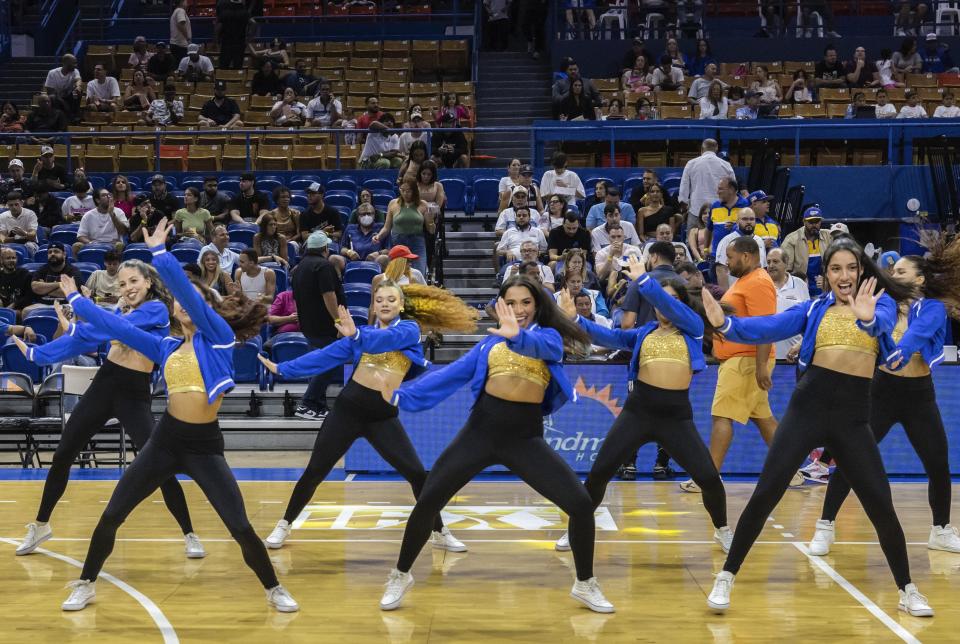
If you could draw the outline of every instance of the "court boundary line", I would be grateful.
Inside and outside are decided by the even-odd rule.
[[[810,564],[823,572],[829,577],[896,635],[907,644],[920,644],[920,640],[902,626],[837,571],[820,557],[816,557],[810,554],[808,548],[800,542],[789,542],[806,557]]]
[[[99,578],[104,579],[114,585],[137,601],[146,611],[160,631],[163,638],[164,644],[179,644],[180,641],[173,626],[159,607],[147,596],[122,580],[108,573],[101,572]],[[82,569],[84,565],[77,560],[65,555],[42,548],[38,548],[34,551],[73,566]],[[8,538],[0,537],[0,541],[15,546],[21,545],[18,541]],[[88,542],[90,539],[81,539]],[[59,539],[65,541],[69,539]]]

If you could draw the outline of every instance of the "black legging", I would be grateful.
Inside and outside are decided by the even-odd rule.
[[[771,513],[783,495],[798,468],[812,449],[822,445],[831,450],[838,465],[845,467],[850,481],[877,533],[880,544],[897,584],[901,589],[911,581],[904,535],[893,506],[890,488],[877,445],[869,426],[870,380],[811,365],[800,379],[772,441],[756,487],[736,526],[733,541],[723,570],[736,574]]]
[[[543,439],[542,411],[539,404],[510,402],[489,395],[484,392],[478,399],[466,424],[438,458],[430,472],[419,498],[407,522],[397,566],[401,572],[408,572],[429,536],[432,519],[458,491],[485,468],[497,464],[503,464],[539,493],[555,504],[570,517],[569,534],[578,579],[583,581],[593,577],[594,527],[594,510],[590,497],[574,472]]]
[[[53,511],[66,489],[72,464],[93,436],[100,431],[109,419],[116,417],[139,451],[146,444],[154,425],[154,418],[151,411],[150,374],[132,370],[106,360],[74,409],[64,428],[44,485],[37,521],[48,522]],[[175,477],[170,476],[160,487],[165,503],[185,535],[193,531],[190,517],[182,487]]]
[[[283,518],[292,523],[308,504],[316,489],[347,450],[358,438],[365,438],[382,457],[410,483],[415,497],[418,497],[427,477],[423,466],[408,436],[398,418],[397,408],[384,401],[379,391],[364,386],[351,379],[337,398],[333,410],[324,422],[317,436],[309,464],[295,486]],[[438,513],[433,522],[433,529],[439,531],[444,527]]]
[[[877,443],[881,442],[896,422],[902,424],[907,437],[920,459],[928,478],[928,498],[933,516],[933,525],[944,526],[950,523],[951,485],[947,438],[936,400],[935,390],[931,376],[916,378],[902,378],[877,369],[871,385],[871,402],[870,425]],[[850,490],[850,485],[839,465],[831,477],[825,496],[822,519],[834,521]]]
[[[95,581],[105,561],[113,549],[117,530],[131,512],[165,480],[177,473],[186,473],[196,482],[241,548],[245,562],[256,574],[264,587],[268,589],[278,585],[277,577],[262,542],[249,523],[240,489],[223,455],[223,438],[217,422],[196,424],[180,421],[165,413],[142,451],[121,477],[93,533],[81,576],[84,580]]]
[[[608,484],[627,454],[634,454],[640,446],[652,441],[660,442],[678,464],[688,473],[702,490],[703,502],[716,528],[727,526],[725,489],[707,448],[695,427],[687,390],[666,390],[635,380],[632,389],[621,412],[605,438],[585,483],[596,509],[602,501]]]

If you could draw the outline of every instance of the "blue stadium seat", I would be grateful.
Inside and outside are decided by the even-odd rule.
[[[594,176],[582,181],[586,195],[590,195],[594,194],[594,188],[597,182],[602,181],[619,187],[616,181],[609,177],[599,176]]]
[[[331,191],[344,191],[356,194],[358,190],[356,181],[351,177],[345,176],[329,180],[325,185],[325,189],[328,193]]]
[[[198,250],[206,245],[196,238],[183,236],[177,239],[176,243],[173,247],[190,247],[195,248]]]
[[[41,268],[46,265],[45,261],[43,262],[32,262],[24,264],[20,267],[32,273],[35,272]]]
[[[39,366],[32,362],[28,361],[11,339],[0,350],[0,361],[2,363],[4,371],[22,373],[30,377],[34,383],[41,383],[49,368]],[[36,346],[43,342],[35,344],[29,342],[27,346]]]
[[[180,187],[184,190],[190,186],[202,191],[204,182],[204,176],[200,175],[193,175],[182,178],[180,182]]]
[[[499,205],[499,180],[492,178],[476,178],[473,183],[473,202],[472,207],[469,211],[469,214],[479,211],[486,212],[496,212]]]
[[[288,241],[287,243],[288,263],[292,269],[299,261],[298,249],[297,245],[292,241]]]
[[[636,175],[628,178],[624,181],[623,188],[623,200],[627,201],[630,193],[635,187],[642,184],[642,175]]]
[[[367,307],[351,306],[347,308],[356,326],[359,327],[363,325],[367,325],[369,320],[369,310]]]
[[[108,249],[106,248],[95,246],[94,247],[86,246],[78,252],[77,260],[81,262],[91,263],[97,265],[99,269],[104,267],[104,257]]]
[[[373,191],[382,190],[392,192],[395,188],[395,183],[387,179],[379,178],[371,178],[373,179],[368,179],[363,182],[363,188]]]
[[[269,268],[274,271],[276,279],[276,286],[275,295],[286,290],[288,285],[288,275],[286,269],[280,264],[276,262],[263,262],[260,267]]]
[[[239,253],[243,252],[248,246],[246,244],[239,242],[231,241],[228,245],[229,249],[235,251],[233,252]]]
[[[342,280],[344,284],[350,283],[371,284],[373,277],[381,273],[380,265],[376,262],[362,261],[357,261],[348,263],[343,274]]]
[[[199,256],[199,247],[178,245],[172,247],[171,251],[178,261],[188,263],[197,263]]]
[[[372,200],[375,207],[376,208],[381,211],[386,211],[390,203],[396,196],[393,191],[376,190],[372,192]]]
[[[371,298],[371,286],[367,283],[344,283],[344,293],[346,298],[347,306],[368,306]]]
[[[39,244],[47,244],[48,242],[47,232],[46,228],[42,226],[38,226],[36,233],[36,242]]]
[[[260,336],[256,336],[243,343],[235,346],[233,351],[234,373],[234,381],[238,383],[258,383],[260,390],[266,390],[267,386],[265,374],[265,370],[257,357],[263,348]]]
[[[16,324],[17,313],[13,309],[5,308],[0,308],[0,321],[6,324]]]
[[[33,257],[33,263],[38,263],[45,264],[47,261],[47,247],[40,247]],[[64,251],[68,261],[72,261],[73,257],[71,245],[66,245]]]
[[[355,193],[346,191],[335,190],[333,191],[327,191],[324,196],[324,202],[331,207],[343,206],[348,208],[352,211],[356,207],[357,197]]]
[[[249,222],[244,222],[240,223],[232,223],[227,226],[228,233],[231,233],[236,230],[249,230],[255,232],[259,232],[259,227],[257,224]]]
[[[256,189],[272,195],[273,190],[282,185],[284,185],[282,178],[275,176],[257,176]]]
[[[458,178],[448,178],[439,180],[443,186],[447,199],[446,210],[462,211],[466,211],[466,203],[467,189],[466,182]]]
[[[231,247],[233,243],[237,243],[242,244],[243,248],[252,247],[253,243],[253,239],[257,231],[253,231],[248,229],[238,229],[230,231],[229,232]]]
[[[221,191],[229,191],[233,194],[239,193],[240,189],[239,185],[240,181],[239,176],[221,177],[218,183],[218,189]]]
[[[352,209],[345,206],[333,206],[334,210],[336,210],[340,213],[342,222],[345,228],[346,224],[347,226]]]
[[[323,183],[318,176],[299,175],[294,177],[289,181],[288,181],[286,186],[292,190],[306,190],[311,183]]]
[[[37,335],[43,337],[45,342],[53,339],[59,327],[59,321],[54,310],[50,309],[36,309],[30,312],[23,320],[23,324],[32,328]]]
[[[76,242],[79,225],[68,224],[68,225],[54,226],[48,240],[52,242],[57,241],[69,246]],[[70,225],[70,229],[66,227]]]
[[[302,212],[309,208],[309,204],[306,195],[300,194],[291,194],[290,206],[299,210]]]
[[[140,260],[147,263],[152,263],[152,252],[145,248],[127,247],[124,251],[122,257],[123,261],[134,259]]]
[[[92,175],[88,175],[87,179],[90,184],[92,192],[104,187],[107,183],[104,177]]]
[[[674,173],[672,173],[661,178],[661,183],[668,192],[677,191],[680,186],[682,175]]]
[[[22,265],[31,259],[29,251],[23,244],[11,243],[5,243],[1,245],[5,248],[10,248],[15,251],[17,258],[17,266]]]
[[[294,332],[280,333],[274,337],[272,346],[270,358],[273,362],[278,363],[295,359],[307,353],[311,350],[308,342],[303,334]],[[267,379],[269,387],[272,391],[275,382],[304,382],[308,379],[286,379],[278,375],[268,374]]]
[[[73,267],[78,271],[81,284],[85,284],[92,273],[101,268],[101,266],[93,262],[79,261],[73,263]]]

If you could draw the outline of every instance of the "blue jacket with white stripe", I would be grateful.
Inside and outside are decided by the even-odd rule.
[[[943,361],[947,319],[946,307],[938,299],[920,298],[911,305],[908,312],[908,327],[899,343],[894,343],[892,335],[885,334],[880,337],[881,355],[886,366],[891,369],[890,364],[903,357],[903,361],[897,370],[904,368],[914,353],[919,353],[929,367],[933,367]]]

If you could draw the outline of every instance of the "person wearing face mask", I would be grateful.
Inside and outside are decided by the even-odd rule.
[[[352,376],[339,395],[334,410],[328,415],[318,436],[308,465],[295,487],[283,517],[265,541],[267,548],[280,549],[291,532],[291,525],[306,507],[319,485],[357,439],[365,438],[384,460],[392,464],[409,483],[418,498],[427,476],[413,446],[399,420],[397,408],[383,400],[383,392],[392,392],[401,382],[413,379],[425,372],[428,362],[424,357],[420,339],[422,333],[441,332],[469,333],[475,331],[478,312],[445,289],[420,285],[400,286],[389,280],[380,281],[373,295],[376,322],[356,327],[346,307],[339,306],[336,327],[342,337],[331,344],[294,360],[276,364],[260,355],[260,360],[270,372],[289,378],[301,378],[325,372],[343,364],[353,364]],[[453,536],[443,524],[438,511],[433,515],[431,539],[434,548],[455,552],[465,552],[468,548]]]
[[[66,423],[46,477],[35,521],[27,526],[27,534],[16,551],[16,556],[27,555],[53,536],[49,518],[67,488],[71,466],[81,451],[110,418],[117,418],[138,451],[146,444],[154,424],[151,408],[151,375],[155,362],[121,342],[112,342],[107,357]],[[125,261],[119,269],[114,257],[113,264],[117,289],[123,304],[115,313],[145,332],[162,339],[170,333],[169,312],[172,300],[154,268],[138,260]],[[111,336],[84,322],[68,322],[59,304],[56,309],[65,333],[53,341],[37,346],[18,345],[28,359],[38,365],[55,364],[75,356],[97,351],[98,346],[111,340]],[[171,476],[161,484],[163,500],[183,531],[187,558],[202,558],[207,554],[193,529],[183,490],[176,478]]]
[[[347,262],[354,261],[376,261],[385,266],[389,252],[385,249],[386,238],[374,242],[374,238],[384,225],[375,221],[374,209],[372,204],[366,203],[358,206],[358,223],[348,225],[341,239],[340,254],[345,257]]]
[[[751,237],[758,243],[760,254],[760,266],[766,269],[766,248],[763,238],[755,234],[756,216],[753,209],[744,207],[737,212],[736,228],[722,239],[717,247],[717,262],[716,266],[717,282],[722,289],[727,290],[736,282],[737,277],[732,275],[727,265],[727,248],[735,239],[745,236]]]

